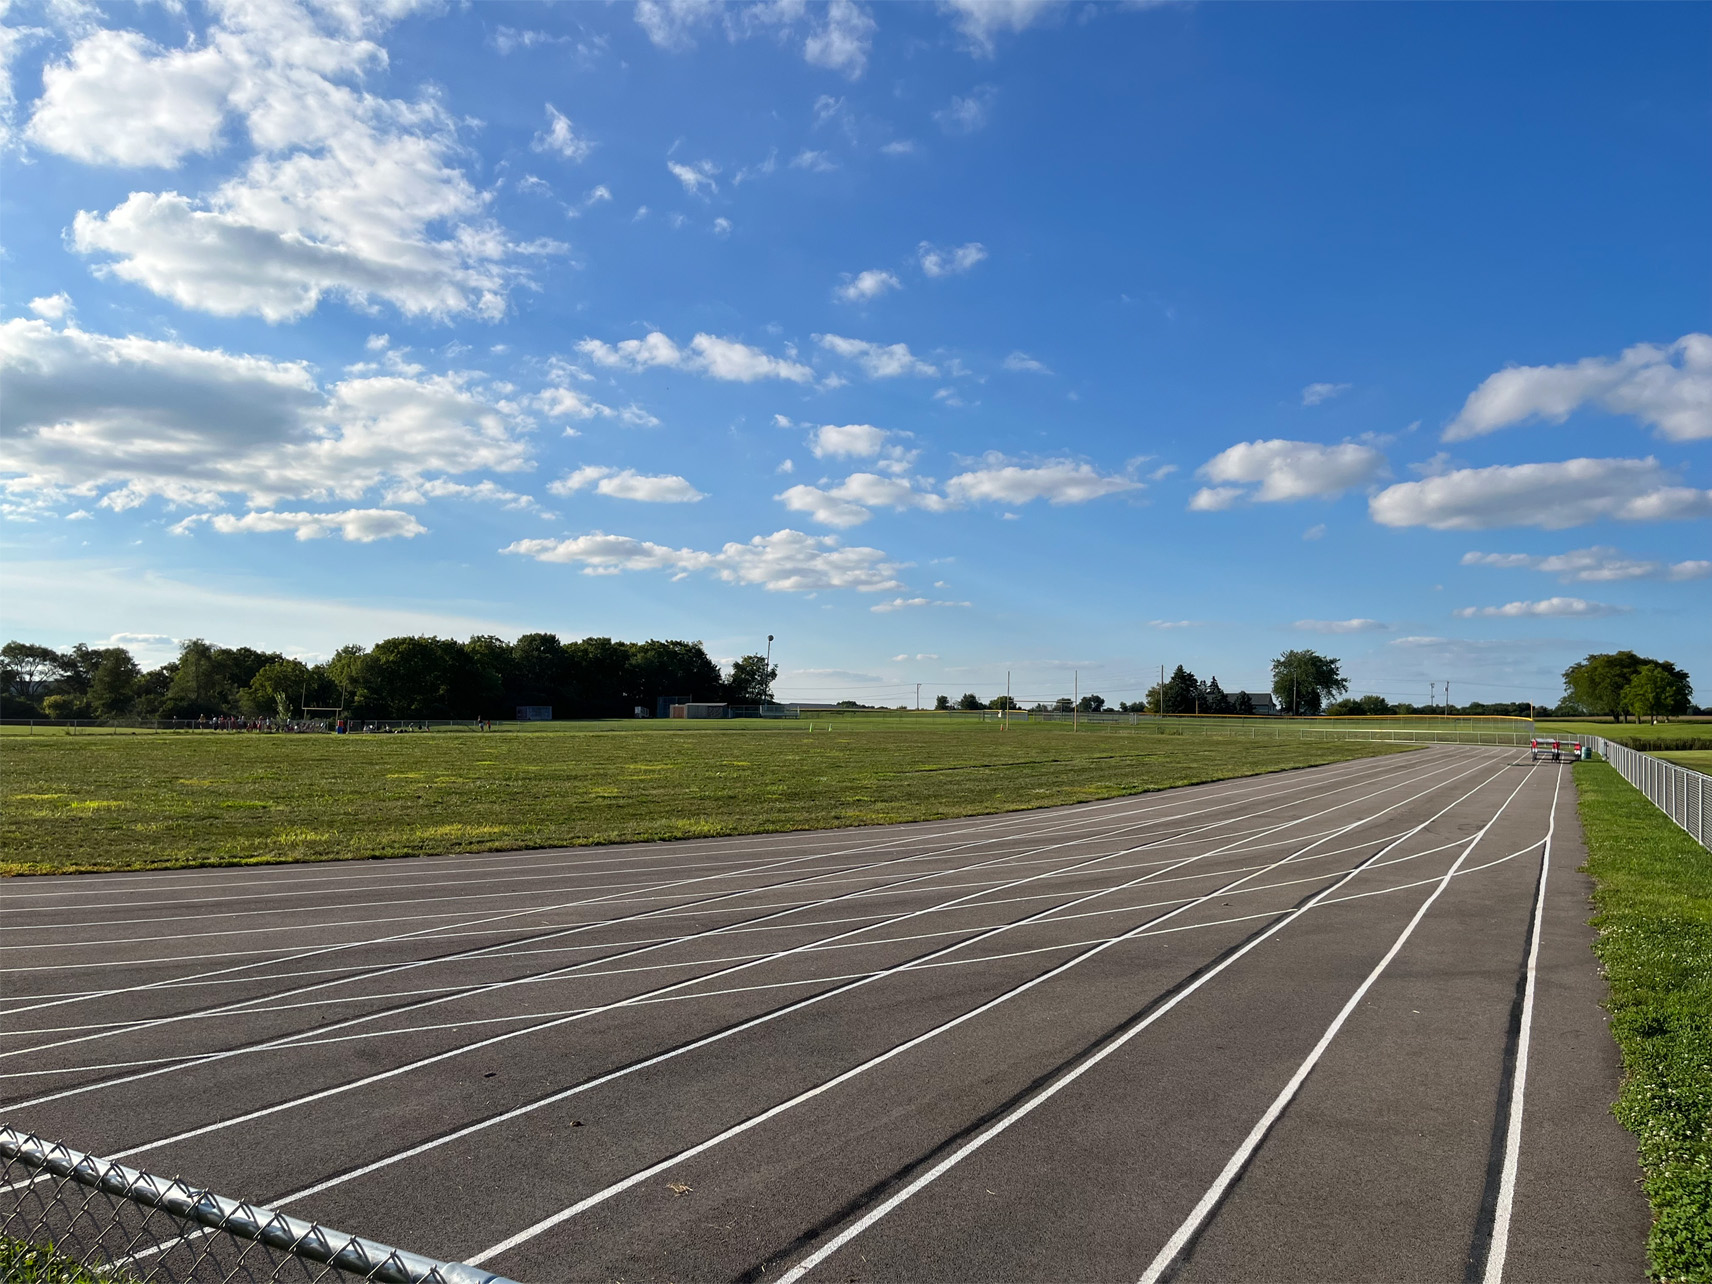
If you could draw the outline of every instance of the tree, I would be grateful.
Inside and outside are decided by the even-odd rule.
[[[1020,707],[1012,697],[1005,695],[999,695],[989,702],[987,707],[996,710],[1014,710]]]
[[[1072,713],[1074,710],[1074,705],[1070,697],[1060,697],[1055,700],[1053,711],[1060,713]]]
[[[1659,664],[1648,664],[1639,671],[1623,691],[1623,705],[1638,717],[1648,717],[1655,725],[1659,716],[1687,710],[1690,690],[1684,690],[1685,683]]]
[[[1079,711],[1085,713],[1095,713],[1103,711],[1105,707],[1105,702],[1103,697],[1096,693],[1081,697],[1076,707]]]
[[[327,676],[337,689],[341,708],[352,708],[360,701],[367,656],[366,650],[361,645],[349,644],[337,649],[325,667]]]
[[[1237,715],[1254,715],[1254,707],[1251,695],[1245,691],[1240,691],[1231,700],[1231,711]]]
[[[164,717],[191,718],[206,715],[218,715],[230,711],[236,695],[222,673],[215,647],[202,639],[194,638],[182,642],[176,669],[162,705]]]
[[[1291,714],[1317,715],[1327,697],[1341,695],[1347,691],[1349,682],[1341,676],[1339,659],[1323,656],[1310,649],[1286,650],[1272,664],[1273,692],[1281,707]]]
[[[1200,691],[1200,711],[1208,714],[1227,714],[1232,712],[1230,699],[1222,689],[1215,674]]]
[[[10,640],[0,648],[0,676],[6,689],[28,699],[34,699],[44,694],[47,686],[58,679],[67,668],[65,658],[49,647]]]
[[[112,647],[101,650],[102,658],[95,670],[88,695],[90,706],[97,715],[104,718],[121,717],[131,712],[141,671],[128,650],[122,647]]]
[[[951,702],[948,696],[941,694],[936,696],[934,706],[934,711],[949,711],[952,707]]]
[[[727,685],[730,701],[739,704],[760,705],[772,702],[772,685],[778,674],[778,667],[769,665],[765,656],[751,654],[742,657],[734,662]]]
[[[258,670],[244,691],[245,705],[258,716],[278,717],[282,722],[297,717],[306,703],[309,690],[315,681],[315,674],[299,660],[287,659],[269,664]]]
[[[1358,699],[1346,699],[1338,701],[1327,708],[1326,713],[1333,716],[1383,716],[1394,712],[1392,706],[1382,697],[1375,695],[1366,695]]]
[[[958,709],[969,711],[981,710],[984,706],[979,697],[973,693],[964,693],[957,703]]]
[[[1625,698],[1628,686],[1643,669],[1649,666],[1658,667],[1671,680],[1674,694],[1670,700],[1670,713],[1686,712],[1690,706],[1692,687],[1688,674],[1672,663],[1640,656],[1630,650],[1620,652],[1591,654],[1564,671],[1563,676],[1566,699],[1574,703],[1580,712],[1605,715],[1621,721],[1630,707]]]
[[[1192,714],[1197,712],[1200,689],[1195,675],[1179,664],[1165,685],[1163,693],[1163,712],[1167,714]]]

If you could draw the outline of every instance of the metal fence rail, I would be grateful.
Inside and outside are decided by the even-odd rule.
[[[70,1279],[73,1264],[94,1278],[119,1284],[164,1281],[280,1283],[287,1281],[374,1281],[378,1284],[512,1284],[503,1277],[463,1264],[442,1262],[199,1189],[181,1180],[156,1176],[0,1125],[0,1279]]]
[[[1712,849],[1712,818],[1707,817],[1712,801],[1712,777],[1597,736],[1579,737],[1588,743],[1632,785],[1700,844]]]

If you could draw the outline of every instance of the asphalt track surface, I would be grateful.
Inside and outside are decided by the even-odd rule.
[[[0,1120],[79,1148],[444,1259],[473,1262],[520,1280],[1641,1280],[1647,1219],[1630,1140],[1609,1117],[1619,1063],[1602,1021],[1570,772],[1505,748],[1440,748],[1043,811],[858,830],[415,860],[12,880],[1,891]]]

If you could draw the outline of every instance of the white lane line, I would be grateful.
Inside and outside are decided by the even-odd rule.
[[[1491,819],[1477,832],[1387,951],[1361,983],[1182,1224],[1175,1231],[1140,1278],[1139,1284],[1156,1284],[1177,1259],[1236,1180],[1365,995],[1398,954],[1466,859],[1537,771],[1533,766]]]
[[[581,1007],[511,1013],[496,1017],[471,1018],[330,1037],[303,1039],[281,1048],[265,1046],[242,1050],[246,1053],[285,1050],[527,1021],[541,1021],[594,1010]],[[688,994],[671,994],[639,1000],[636,1006],[685,1002],[787,988],[836,984],[857,979],[877,979],[880,972],[822,974]],[[1075,939],[1027,949],[934,962],[918,960],[910,967],[923,970],[968,966],[1067,951],[1115,941],[1116,936]],[[1133,939],[1184,933],[1268,919],[1282,911],[1270,909],[1247,914],[1165,927],[1137,934]],[[185,1060],[182,1055],[116,1063],[3,1073],[0,1079],[23,1078],[97,1070],[125,1069]],[[1436,882],[1438,876],[1317,902],[1316,909],[1404,891]],[[1083,912],[1043,921],[1048,923],[1145,911],[1181,903],[1178,899]],[[887,938],[877,944],[893,945],[939,938],[987,928],[942,931]],[[1541,845],[1538,841],[1496,860],[1466,867],[1456,875],[1462,878],[1506,862]],[[1302,878],[1237,890],[1233,895],[1298,886],[1316,879]],[[1442,850],[1453,842],[1402,858],[1368,866],[1369,870],[1394,865]],[[826,950],[864,948],[866,943],[827,945]]]
[[[779,1278],[779,1284],[792,1284],[959,1163],[1018,1122],[1140,1034],[1222,972],[1330,896],[1383,856],[1388,847],[1364,862],[1201,975],[1127,1031],[1006,1114],[801,1261]],[[1417,827],[1418,832],[1499,776],[1494,776]],[[1508,805],[1508,798],[1465,850],[1464,857]],[[1168,1264],[1176,1250],[1161,1255]],[[1143,1278],[1150,1284],[1157,1279],[1156,1273]],[[1209,1208],[1216,1199],[1202,1201]]]
[[[854,830],[894,830],[907,824],[927,838],[941,831],[955,833],[961,818],[877,826],[859,826],[807,835],[794,832],[624,843],[396,858],[377,862],[323,862],[319,870],[283,865],[261,871],[251,867],[250,877],[238,878],[237,871],[177,870],[177,878],[198,878],[197,882],[174,881],[147,883],[137,880],[174,878],[173,870],[31,878],[27,886],[58,885],[42,891],[7,890],[7,908],[25,912],[51,911],[55,906],[18,906],[19,900],[52,898],[78,900],[91,896],[121,894],[125,899],[104,904],[124,905],[184,903],[184,897],[174,901],[138,902],[135,892],[218,891],[202,900],[230,900],[229,887],[284,885],[280,890],[239,894],[237,899],[348,893],[352,886],[403,882],[443,872],[467,876],[491,869],[514,871],[521,865],[556,858],[567,864],[596,864],[628,859],[677,860],[706,852],[767,853],[848,842]],[[1171,793],[1217,793],[1227,786],[1251,786],[1257,781],[1277,781],[1278,772],[1173,787]],[[1097,823],[1097,812],[1132,804],[1145,793],[1065,805]],[[1390,755],[1323,764],[1326,771],[1355,770],[1389,760]],[[1049,808],[981,817],[994,823],[1025,824]],[[1470,748],[1479,746],[1427,746],[1428,753],[1437,748]],[[320,889],[303,887],[330,883],[346,885]]]
[[[594,1193],[464,1261],[476,1266],[504,1253],[653,1176],[670,1169],[807,1102],[912,1049],[939,1036],[1064,973],[1117,944],[1134,939],[1160,923],[1228,892],[1256,875],[1248,874],[1223,887],[1156,917],[1119,936],[1100,943],[981,1004],[776,1105]],[[1307,905],[1288,913],[1243,949],[1178,992],[1131,1034],[1172,1008],[1234,960],[1290,922],[1297,920]],[[1501,770],[1410,831],[1410,836],[1503,774]],[[1355,829],[1412,800],[1411,797],[1351,824],[1345,829]],[[1353,871],[1327,888],[1331,891],[1355,876]],[[1268,869],[1286,864],[1296,856],[1286,856]],[[902,1199],[896,1197],[882,1208],[889,1209]],[[1319,839],[1303,852],[1325,840]],[[982,1136],[968,1148],[985,1140]]]
[[[526,977],[511,980],[467,987],[462,994],[448,995],[441,999],[429,1000],[399,1009],[351,1018],[344,1021],[317,1027],[255,1045],[227,1050],[202,1056],[197,1059],[142,1072],[115,1079],[64,1089],[54,1093],[20,1102],[8,1104],[8,1108],[21,1108],[43,1104],[53,1100],[118,1086],[161,1075],[213,1063],[262,1048],[270,1049],[291,1044],[297,1040],[343,1028],[395,1014],[399,1011],[419,1009],[468,995],[485,993],[517,985],[527,981],[540,979],[535,977]],[[312,1100],[349,1090],[409,1070],[512,1038],[564,1023],[560,1021],[512,1032],[446,1052],[360,1080],[330,1089],[295,1102],[287,1102],[259,1113],[270,1113],[275,1109],[282,1109],[306,1100]],[[971,864],[961,868],[970,869],[986,865],[1000,864],[1024,856],[1055,848],[1083,846],[1091,840],[1085,837],[1077,837],[1060,843],[1016,853],[1010,853]],[[658,948],[664,948],[664,945],[653,945],[642,949],[632,950],[622,955],[611,955],[562,968],[552,970],[540,975],[549,977],[562,973],[567,973],[581,970],[621,957],[632,956]],[[791,905],[775,912],[744,921],[750,924],[799,912],[806,907],[799,905]],[[1144,849],[1151,844],[1144,844],[1137,847],[1087,858],[1081,863],[1092,864]],[[679,944],[704,937],[718,935],[729,930],[730,925],[677,938],[668,944]],[[961,872],[961,870],[930,870],[900,882],[914,882],[953,873]],[[856,892],[850,892],[815,903],[807,908],[819,908],[837,901],[844,900],[860,894],[860,889]],[[98,1036],[83,1036],[82,1038],[62,1040],[54,1044],[37,1045],[38,1049],[43,1049],[75,1043],[84,1042],[89,1038]],[[1145,820],[1141,820],[1124,827],[1131,830],[1143,829],[1152,824],[1158,823],[1158,817]],[[1215,829],[1234,822],[1230,819],[1215,821],[1199,827],[1203,830]],[[1363,796],[1369,797],[1395,789],[1398,785],[1392,785]],[[892,864],[905,863],[912,858],[904,857],[885,862],[878,862],[878,864]],[[138,1148],[121,1152],[109,1157],[117,1158],[136,1153]],[[1284,828],[1303,822],[1291,820],[1273,828]],[[1181,833],[1169,835],[1155,842],[1170,841],[1181,836]],[[983,892],[971,893],[959,899],[970,899],[976,895],[984,894],[993,889],[983,889]],[[969,847],[982,846],[995,840],[962,844]],[[1045,876],[1045,873],[1033,875],[1030,879],[1017,880],[1019,884]],[[1106,841],[1115,836],[1109,833],[1101,836],[1100,841]],[[591,1015],[595,1012],[608,1010],[603,1006],[583,1015]],[[1289,804],[1281,803],[1268,810],[1278,810]],[[1179,822],[1183,817],[1167,818],[1172,823]],[[797,951],[779,951],[777,957]],[[304,987],[299,993],[320,987]],[[813,881],[816,876],[810,876],[806,879],[797,881]],[[694,983],[693,980],[677,983],[682,985]],[[228,1005],[235,1008],[243,1006],[242,1004]],[[164,1024],[167,1020],[163,1020],[152,1024]],[[257,1002],[261,1000],[248,1000],[244,1003]],[[564,1020],[580,1019],[575,1016]],[[1213,808],[1204,808],[1200,810],[1216,810]],[[181,1020],[186,1018],[181,1017],[170,1020]],[[1229,846],[1240,846],[1240,842]],[[855,930],[869,930],[868,927]],[[1303,819],[1313,819],[1312,815]],[[1193,856],[1190,860],[1201,858]],[[118,1031],[114,1033],[124,1033],[127,1031]],[[1186,860],[1179,864],[1190,863]],[[1349,806],[1348,802],[1340,806]],[[704,976],[702,980],[710,979]],[[1436,771],[1432,774],[1440,774]]]
[[[224,976],[257,968],[277,966],[350,948],[366,948],[414,939],[451,927],[474,927],[489,923],[513,920],[534,913],[554,912],[620,899],[610,896],[571,901],[554,906],[533,907],[466,921],[461,924],[437,926],[369,941],[336,943],[275,958],[131,986],[111,988],[69,998],[27,1004],[6,1009],[4,1016],[70,1003],[161,988],[185,982]],[[995,830],[1008,831],[984,840],[972,839],[935,851],[918,852],[905,859],[930,859],[938,855],[946,855],[967,846],[1006,841],[1028,841],[1042,833],[1063,832],[1088,823],[1088,809],[1079,808],[1068,820],[1060,814],[1056,823],[1037,826],[1028,823],[1040,817],[1024,812],[1021,824],[1015,814],[994,818],[983,818],[977,823],[949,829],[934,828],[930,842],[948,841],[962,834],[978,834]],[[1280,797],[1314,787],[1314,782],[1300,783],[1288,782],[1278,789],[1276,777],[1266,777],[1257,786],[1251,777],[1229,790],[1202,791],[1190,797],[1177,796],[1139,806],[1135,797],[1091,805],[1104,812],[1126,807],[1118,818],[1127,819],[1209,800],[1228,803],[1231,797],[1253,792],[1265,797]],[[913,841],[920,841],[920,833],[912,831],[885,841],[845,847],[832,852],[814,852],[757,868],[658,885],[656,890],[764,871],[809,861],[845,857],[873,851],[883,851]],[[1396,769],[1392,758],[1364,759],[1346,770],[1341,763],[1332,779],[1357,778],[1369,773],[1382,779]],[[500,945],[460,952],[432,960],[420,960],[402,966],[417,966],[425,963],[472,957],[504,947]],[[639,916],[633,915],[578,926],[577,931],[592,929]],[[743,889],[727,894],[730,898],[771,888]],[[363,975],[384,975],[395,969],[380,969]],[[115,966],[135,966],[137,961],[123,961]]]
[[[0,1053],[0,1058],[25,1054],[95,1039],[111,1037],[192,1019],[202,1020],[215,1015],[235,1014],[246,1015],[255,1004],[374,979],[422,967],[445,962],[449,959],[465,960],[486,956],[503,957],[503,953],[517,942],[502,942],[497,944],[430,959],[414,960],[380,969],[269,995],[257,996],[208,1009],[199,1009],[78,1037]],[[530,938],[531,943],[553,940],[621,922],[641,920],[670,913],[680,913],[687,909],[786,887],[816,882],[832,876],[850,873],[850,868],[836,871],[824,871],[760,888],[739,889],[705,899],[600,921]],[[1167,817],[1149,816],[1151,812],[1167,810],[1175,804],[1166,803],[1138,809],[1125,814],[1130,818],[1130,823],[1103,832],[1097,836],[1082,836],[1058,843],[1012,853],[999,859],[1014,859],[1050,850],[1098,841],[1108,841],[1127,831],[1143,828],[1149,824],[1176,823],[1202,812],[1220,810],[1219,806],[1201,807],[1196,810]],[[1012,836],[1003,835],[979,840],[969,840],[948,850],[902,856],[874,862],[855,869],[871,869],[943,857],[961,848],[981,847],[1010,842]],[[1241,818],[1233,817],[1186,832],[1191,833],[1237,823],[1238,819],[1247,819],[1281,809],[1289,803],[1279,803],[1258,813],[1251,811]],[[806,908],[817,908],[834,900],[845,899],[841,896],[792,907],[745,921],[754,923]],[[39,1003],[34,1005],[11,1009],[3,1015],[10,1016],[44,1007],[57,1006],[50,1003]],[[510,983],[502,982],[467,987],[467,993],[477,993]],[[679,937],[673,943],[679,943],[727,929],[720,928]],[[1340,793],[1373,782],[1358,780],[1343,785],[1329,793]],[[1458,762],[1454,760],[1434,769],[1426,775],[1436,775],[1455,768]],[[942,870],[925,873],[920,878],[943,876],[961,870]],[[1053,827],[1043,827],[1030,833],[1033,837],[1053,833]],[[586,966],[620,956],[608,955],[580,966]],[[140,989],[160,988],[165,982],[157,982],[150,986],[134,987]],[[1297,792],[1297,787],[1278,792],[1277,796]],[[1061,830],[1077,828],[1075,823],[1057,827]],[[1381,774],[1376,778],[1383,780],[1392,778],[1389,774]],[[1171,840],[1180,839],[1182,834],[1169,836]],[[224,1054],[217,1054],[204,1060],[213,1060]],[[91,1090],[97,1085],[89,1085],[85,1090]],[[919,879],[910,879],[903,882],[921,881]],[[127,1078],[116,1082],[130,1082]],[[163,1073],[154,1070],[148,1074]],[[188,1064],[201,1064],[205,1062],[194,1062]],[[789,865],[795,861],[782,862]],[[650,948],[665,948],[661,945]],[[1133,819],[1139,816],[1146,819]],[[971,869],[977,866],[964,866]]]
[[[113,1153],[110,1157],[116,1159],[132,1156],[167,1144],[184,1140],[221,1130],[287,1109],[317,1101],[360,1087],[391,1078],[401,1074],[482,1048],[506,1041],[513,1038],[551,1028],[616,1008],[631,1006],[648,999],[693,985],[703,983],[714,978],[709,975],[657,989],[631,998],[597,1008],[587,1010],[521,1030],[512,1031],[458,1047],[412,1063],[375,1074],[360,1080],[326,1089],[239,1116],[220,1121]],[[812,996],[808,999],[762,1016],[733,1029],[711,1036],[692,1045],[698,1047],[760,1024],[773,1019],[788,1012],[857,987],[868,982],[904,969],[907,965],[899,965],[899,967],[882,972],[819,996]],[[967,946],[1011,928],[1027,924],[1034,918],[1042,918],[1054,911],[1050,909],[1015,923],[996,928],[963,942],[953,944],[924,957],[926,959],[938,958],[953,951]],[[1418,798],[1441,788],[1442,784],[1422,791],[1417,794],[1393,804],[1346,826],[1341,832],[1348,832]],[[1102,888],[1068,902],[1056,908],[1062,909],[1114,891],[1124,890],[1128,887],[1137,885],[1155,876],[1150,874],[1138,878],[1116,888]],[[1346,803],[1291,821],[1282,822],[1275,828],[1282,829],[1314,819],[1318,815],[1342,809],[1350,804]],[[1247,840],[1243,839],[1229,844],[1225,847],[1197,856],[1187,857],[1174,868],[1211,856],[1228,849],[1241,847]],[[75,1088],[39,1098],[29,1104],[35,1104],[65,1096],[75,1095],[84,1089]],[[654,1064],[689,1051],[690,1047],[682,1047],[652,1059],[644,1064]],[[426,1143],[411,1150],[406,1154],[417,1154],[453,1139],[449,1137],[433,1142]],[[504,1118],[511,1118],[549,1103],[539,1102],[508,1113]],[[400,1155],[387,1158],[370,1165],[361,1171],[367,1172],[386,1165],[404,1156]],[[601,1082],[632,1072],[641,1066],[632,1066],[609,1073]],[[466,1129],[457,1135],[466,1135],[472,1131],[476,1131],[501,1121],[496,1119]],[[133,1079],[144,1078],[154,1074],[164,1073],[180,1067],[167,1067],[162,1070],[144,1072],[130,1077]],[[575,1092],[586,1090],[593,1083],[585,1083],[552,1099],[558,1100]],[[1329,835],[1317,839],[1303,848],[1297,855],[1312,849],[1328,839]],[[1481,769],[1478,761],[1474,766],[1459,773],[1455,780]],[[1150,921],[1159,922],[1178,914],[1182,910],[1173,910]],[[713,975],[724,975],[743,970],[750,964],[745,964]],[[1200,901],[1209,900],[1224,893],[1222,888],[1209,894]],[[1373,797],[1386,792],[1390,792],[1390,788],[1375,791],[1363,797]],[[1080,961],[1079,958],[1045,975],[1050,975]],[[1103,945],[1080,957],[1089,957],[1106,947]],[[1235,887],[1246,881],[1246,877],[1232,882],[1228,887]],[[800,952],[804,947],[795,950],[779,952],[779,957],[792,953]],[[304,1033],[306,1034],[324,1032],[337,1027],[321,1027],[319,1031]],[[1293,857],[1286,857],[1269,868],[1286,863]],[[336,1180],[346,1180],[354,1174],[349,1174],[345,1177]],[[1102,858],[1090,858],[1090,864]],[[1019,884],[1031,880],[1018,880]],[[1432,774],[1440,774],[1436,769]],[[900,920],[910,915],[900,916]],[[118,1082],[126,1082],[130,1080],[119,1080]],[[967,1019],[967,1015],[959,1020]],[[1216,827],[1209,824],[1208,828]],[[220,1058],[208,1058],[212,1060]]]
[[[1542,859],[1532,925],[1532,939],[1527,960],[1524,995],[1507,1125],[1504,1157],[1494,1220],[1483,1277],[1483,1284],[1501,1284],[1506,1259],[1519,1163],[1526,1082],[1531,1042],[1531,1026],[1537,987],[1537,968],[1543,925],[1543,916],[1558,802],[1564,771],[1559,767]]]

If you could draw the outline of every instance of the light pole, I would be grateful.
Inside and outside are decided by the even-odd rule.
[[[763,678],[764,690],[763,705],[772,702],[771,682],[772,676],[770,661],[770,653],[771,645],[774,640],[774,635],[768,634],[764,663]]]

